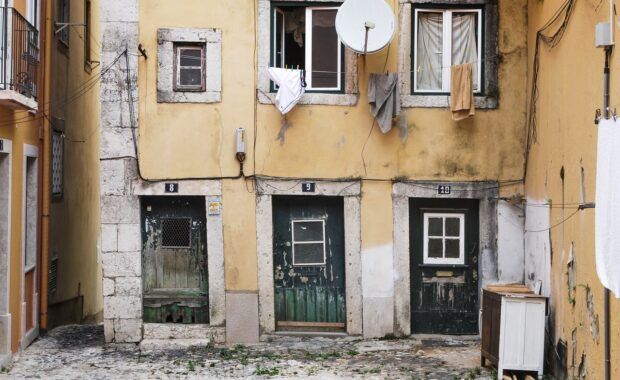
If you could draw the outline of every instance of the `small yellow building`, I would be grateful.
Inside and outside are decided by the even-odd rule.
[[[46,188],[50,183],[46,176],[50,158],[46,156],[51,143],[45,134],[44,119],[46,92],[44,67],[45,57],[45,5],[36,0],[5,0],[0,3],[0,148],[0,365],[6,364],[13,352],[26,347],[38,336],[41,326],[40,312],[44,310],[45,296],[41,283],[47,273],[47,266],[42,259],[42,247],[45,243],[48,221],[45,216]]]

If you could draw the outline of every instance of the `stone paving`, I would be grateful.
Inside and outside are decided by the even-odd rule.
[[[139,345],[131,344],[103,344],[103,326],[73,325],[56,328],[40,338],[22,353],[16,356],[12,365],[1,370],[0,379],[42,378],[47,379],[161,379],[189,378],[194,379],[229,379],[236,378],[271,379],[286,378],[338,379],[366,378],[371,379],[484,379],[489,380],[494,377],[488,369],[479,367],[479,340],[470,338],[436,337],[418,337],[407,339],[362,340],[353,338],[275,337],[271,342],[253,345],[213,346],[209,344],[195,345],[191,342],[151,341]]]

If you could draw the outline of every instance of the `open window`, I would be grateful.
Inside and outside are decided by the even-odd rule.
[[[415,8],[413,18],[413,27],[414,31],[412,57],[413,93],[433,93],[444,94],[450,92],[451,66],[467,63],[473,63],[473,85],[474,91],[479,94],[482,90],[483,76],[483,50],[482,45],[483,35],[482,9],[478,8],[448,9],[431,8],[427,9]]]
[[[329,92],[343,92],[343,47],[336,32],[335,19],[338,7],[328,6],[277,5],[272,8],[272,46],[271,63],[273,67],[299,69],[305,69],[306,91]]]
[[[58,2],[57,17],[57,22],[61,24],[66,24],[70,22],[70,11],[69,0],[61,0]],[[65,27],[56,34],[60,42],[62,42],[65,46],[69,47],[69,39],[70,31],[69,26]]]
[[[92,67],[91,42],[91,0],[85,0],[84,5],[84,61],[85,69],[89,74]]]

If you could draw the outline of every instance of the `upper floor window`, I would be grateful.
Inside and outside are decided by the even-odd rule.
[[[414,20],[413,74],[414,92],[419,93],[450,93],[450,82],[451,66],[467,63],[473,63],[473,87],[475,92],[480,92],[482,80],[482,9],[415,9]]]
[[[91,51],[91,0],[85,0],[84,5],[84,61],[86,70],[90,72],[92,62]]]
[[[221,29],[205,28],[159,28],[157,32],[157,101],[161,103],[213,103],[220,102],[222,98],[222,88],[221,84],[222,68],[221,56],[222,52],[222,33]]]
[[[205,59],[205,48],[204,44],[200,45],[194,45],[174,44],[175,63],[174,78],[174,91],[205,91],[205,80],[206,76]]]
[[[306,91],[339,92],[343,90],[343,48],[336,32],[335,19],[338,8],[330,6],[284,5],[277,5],[273,7],[272,20],[272,48],[271,63],[273,67],[300,69],[305,69]]]
[[[70,22],[70,11],[69,0],[61,0],[58,2],[57,17],[57,21],[61,26]],[[70,26],[65,26],[58,34],[58,39],[67,46],[69,45],[69,35],[70,29],[69,31]]]

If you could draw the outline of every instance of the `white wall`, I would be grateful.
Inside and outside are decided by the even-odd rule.
[[[501,200],[498,205],[498,281],[501,283],[522,283],[524,280],[525,253],[524,240],[524,233],[525,221],[524,208],[521,206],[517,207]]]
[[[551,252],[550,233],[548,229],[550,226],[550,208],[538,206],[527,206],[525,218],[525,283],[532,289],[538,281],[542,281],[542,295],[550,296],[551,292],[551,283],[550,279],[551,263]],[[547,203],[543,200],[537,200],[528,198],[527,203],[531,205],[538,205]]]

